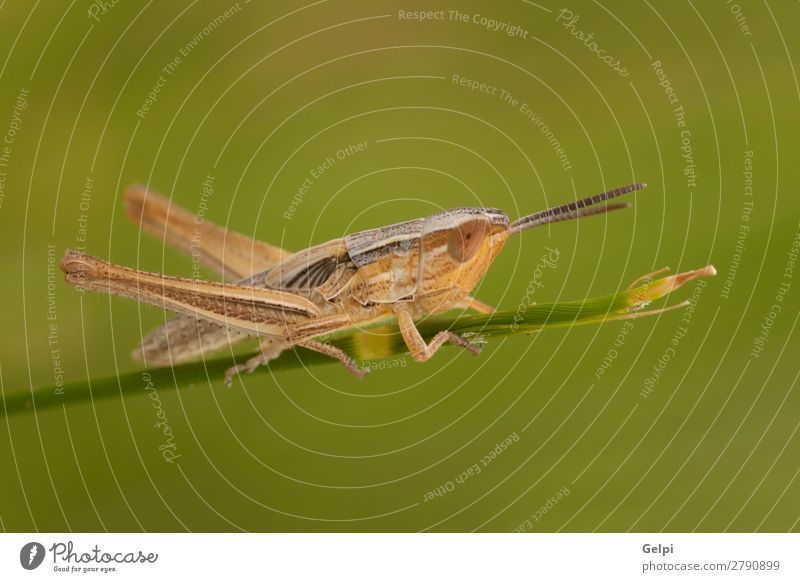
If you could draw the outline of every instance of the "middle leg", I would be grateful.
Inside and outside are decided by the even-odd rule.
[[[467,339],[449,331],[441,331],[436,334],[429,343],[426,343],[416,327],[410,313],[403,310],[397,311],[398,322],[402,336],[414,360],[424,362],[431,358],[438,350],[441,346],[448,342],[461,347],[465,349],[474,355],[478,356],[482,347],[470,343]]]
[[[225,385],[231,387],[234,376],[241,372],[253,373],[260,365],[265,365],[279,356],[285,350],[292,346],[280,340],[268,339],[261,343],[260,347],[261,353],[249,359],[244,363],[232,367],[225,371]],[[361,378],[371,371],[367,368],[361,368],[346,352],[335,346],[313,339],[308,339],[294,344],[294,345],[318,352],[340,361],[354,376]]]

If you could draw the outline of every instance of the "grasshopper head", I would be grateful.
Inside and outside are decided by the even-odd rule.
[[[488,208],[465,208],[449,210],[432,216],[425,220],[420,237],[419,267],[417,281],[417,292],[426,299],[428,313],[448,308],[469,293],[482,277],[509,237],[528,229],[560,221],[570,220],[607,212],[628,207],[627,203],[602,203],[647,186],[642,183],[619,188],[522,217],[510,224],[507,215],[499,210]]]
[[[444,211],[425,220],[420,237],[420,253],[417,292],[436,304],[427,306],[430,312],[445,308],[471,291],[481,278],[501,249],[505,241],[503,234],[508,230],[509,222],[507,215],[500,210],[488,208],[462,208]]]

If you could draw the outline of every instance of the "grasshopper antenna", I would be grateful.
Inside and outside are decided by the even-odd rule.
[[[508,229],[503,233],[507,238],[528,229],[552,223],[605,213],[615,210],[626,208],[630,205],[624,202],[619,202],[600,206],[596,205],[633,191],[639,190],[646,187],[646,183],[637,183],[612,190],[573,202],[565,204],[522,217],[510,224]]]

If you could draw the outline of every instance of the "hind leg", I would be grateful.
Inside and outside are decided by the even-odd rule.
[[[251,373],[259,367],[278,357],[290,345],[267,338],[261,345],[261,353],[251,358],[244,363],[229,368],[225,373],[225,384],[231,387],[234,376],[241,372]],[[312,339],[308,339],[294,345],[324,354],[338,360],[355,376],[361,378],[371,371],[367,368],[361,368],[340,348]]]
[[[296,345],[330,356],[338,360],[345,366],[350,373],[359,378],[363,377],[370,372],[370,368],[362,368],[358,366],[356,362],[341,349],[331,345],[315,340],[306,340]]]
[[[260,353],[249,359],[244,363],[233,366],[227,369],[224,376],[224,384],[229,387],[232,385],[233,377],[241,372],[253,373],[260,365],[265,365],[270,361],[278,357],[283,351],[289,347],[287,344],[270,339],[267,339],[260,344]]]

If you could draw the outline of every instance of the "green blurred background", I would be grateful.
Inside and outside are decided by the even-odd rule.
[[[509,243],[476,292],[481,301],[515,310],[546,247],[559,249],[559,261],[542,271],[534,301],[547,302],[607,294],[664,265],[677,272],[713,263],[720,273],[705,286],[692,283],[670,299],[697,298],[693,310],[622,323],[559,330],[495,341],[476,359],[449,348],[422,366],[407,358],[358,382],[336,364],[253,376],[227,390],[218,378],[191,386],[156,385],[180,458],[165,463],[153,402],[144,393],[3,418],[0,433],[0,523],[4,530],[213,531],[784,531],[800,529],[800,403],[796,330],[800,284],[789,255],[798,233],[798,154],[797,3],[769,2],[506,2],[205,2],[31,3],[15,0],[0,7],[0,132],[6,132],[0,220],[2,262],[0,378],[3,396],[55,383],[54,354],[67,381],[84,381],[139,369],[129,352],[166,314],[125,300],[78,294],[57,272],[48,296],[48,259],[76,246],[121,264],[190,277],[191,260],[138,232],[123,216],[120,193],[129,183],[142,181],[196,211],[205,179],[215,183],[205,218],[291,249],[455,206],[497,206],[513,217],[636,180],[650,183],[627,212],[530,232]],[[336,162],[312,182],[290,219],[284,216],[309,173],[343,147],[363,142],[367,148]],[[439,20],[417,21],[406,16],[414,10],[443,11]],[[486,84],[486,92],[453,83],[454,75]],[[620,61],[621,72],[604,63],[593,48]],[[148,111],[137,114],[158,84],[160,90]]]

